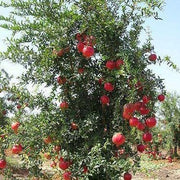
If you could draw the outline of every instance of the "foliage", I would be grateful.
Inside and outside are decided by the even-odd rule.
[[[174,155],[177,155],[177,149],[178,145],[180,148],[180,97],[178,94],[174,93],[168,93],[166,97],[166,101],[165,102],[161,104],[159,112],[160,118],[159,123],[160,121],[160,126],[162,130],[162,137],[164,142],[169,150],[173,147],[174,149]]]
[[[23,65],[26,70],[18,84],[10,87],[8,92],[11,97],[15,97],[11,104],[14,116],[8,121],[21,123],[16,133],[12,130],[9,124],[5,129],[7,136],[2,142],[3,146],[2,151],[7,148],[11,148],[15,144],[22,144],[23,152],[19,155],[28,169],[30,176],[44,177],[41,167],[43,160],[40,154],[49,152],[52,160],[65,163],[63,165],[68,165],[73,177],[81,179],[112,179],[116,180],[126,172],[131,171],[135,172],[139,164],[140,158],[134,146],[142,142],[142,132],[134,127],[130,127],[128,121],[122,117],[124,104],[140,102],[151,112],[144,115],[136,111],[134,115],[142,122],[155,114],[154,105],[157,100],[158,91],[164,92],[163,81],[147,68],[149,64],[163,61],[159,56],[156,61],[150,61],[147,57],[155,51],[148,37],[144,45],[140,46],[139,38],[145,19],[150,16],[158,20],[158,10],[162,8],[163,2],[159,0],[135,0],[131,1],[101,0],[58,1],[53,0],[40,1],[36,0],[30,1],[12,0],[8,3],[1,1],[1,6],[8,8],[11,7],[11,12],[9,17],[0,16],[1,27],[12,31],[12,37],[7,38],[8,48],[6,52],[2,52],[0,57],[4,60],[8,59],[14,62]],[[77,49],[78,40],[77,35],[88,45],[96,52],[92,57],[85,57],[85,53],[80,53]],[[127,141],[118,148],[111,141],[113,134],[118,132],[122,133]],[[119,59],[123,60],[120,68],[109,70],[106,66],[107,61],[111,60],[115,62]],[[106,91],[103,87],[106,82],[111,82],[115,89],[111,92]],[[106,94],[110,100],[109,104],[101,105],[100,97]],[[144,95],[150,97],[150,102],[143,104],[142,99]],[[28,91],[27,85],[38,88],[36,92]],[[53,147],[61,145],[61,151],[57,153]],[[57,82],[57,76],[65,79]],[[121,155],[117,155],[120,149],[124,151]],[[143,132],[151,131],[147,126]],[[72,122],[78,127],[72,129]],[[58,106],[63,102],[64,109]],[[89,172],[84,172],[86,167]],[[41,86],[44,90],[39,90]]]

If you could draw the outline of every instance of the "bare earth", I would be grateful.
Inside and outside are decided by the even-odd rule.
[[[133,176],[132,180],[180,180],[180,160],[179,160],[175,162],[170,163],[166,160],[160,160],[156,161],[150,161],[149,164],[148,169],[144,170],[146,171],[139,172],[135,175]],[[27,173],[21,171],[16,174],[14,174],[15,177],[20,180],[30,179],[28,178],[27,177]],[[44,170],[50,171],[48,170],[50,170],[49,166],[50,165],[46,166]],[[1,174],[0,176],[0,180],[4,180],[3,176]],[[151,166],[153,166],[153,169],[151,169]],[[53,178],[52,180],[55,180],[56,178],[55,179]],[[57,179],[59,180],[59,178]],[[10,178],[9,180],[11,180]]]
[[[180,180],[180,161],[177,161],[172,163],[168,163],[167,160],[163,160],[159,161],[155,161],[152,163],[157,163],[157,164],[161,163],[165,163],[165,165],[156,170],[149,170],[149,172],[143,173],[138,173],[134,176],[133,176],[132,180]]]

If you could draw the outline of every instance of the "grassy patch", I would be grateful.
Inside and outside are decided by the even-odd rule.
[[[149,159],[147,155],[142,155],[141,160],[139,172],[143,173],[144,174],[149,177],[154,177],[155,175],[155,171],[159,170],[161,168],[166,166],[167,164],[163,161],[159,161],[161,160],[155,161],[153,159],[153,162],[150,158]]]

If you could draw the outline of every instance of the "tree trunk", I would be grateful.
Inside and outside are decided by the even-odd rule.
[[[177,144],[177,142],[174,147],[173,155],[176,156],[178,156],[177,149],[178,149],[177,146],[178,148]]]

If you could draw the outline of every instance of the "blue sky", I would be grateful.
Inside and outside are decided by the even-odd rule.
[[[160,21],[157,21],[153,19],[150,19],[146,22],[146,26],[150,28],[152,34],[153,42],[157,55],[159,55],[163,57],[167,55],[170,56],[172,61],[180,67],[180,0],[166,0],[166,5],[163,10],[164,11],[160,12],[160,17],[164,20]],[[168,91],[177,91],[180,95],[180,74],[170,68],[166,65],[156,66],[158,65],[152,65],[151,67],[155,73],[164,79],[165,84]],[[22,71],[22,67],[17,66],[13,65],[13,67],[11,63],[4,63],[4,62],[0,64],[0,68],[5,68],[8,72],[15,75],[15,76],[19,75]],[[6,46],[2,40],[3,40],[3,38],[10,35],[10,32],[4,30],[0,28],[0,46],[1,50],[5,50]],[[5,15],[6,13],[7,15],[7,10],[0,8],[0,12]]]
[[[155,47],[155,51],[156,51],[158,55],[162,56],[162,57],[167,55],[170,56],[172,61],[180,67],[180,0],[166,0],[166,5],[163,10],[160,14],[163,20],[161,21],[154,21],[154,19],[151,19],[147,21],[146,25],[150,27],[152,34],[153,39],[153,43]],[[156,74],[160,75],[164,80],[166,87],[167,91],[177,91],[180,95],[180,74],[169,68],[168,66],[164,65],[161,66],[153,65],[152,68]]]

